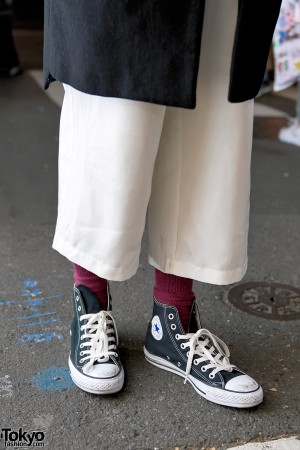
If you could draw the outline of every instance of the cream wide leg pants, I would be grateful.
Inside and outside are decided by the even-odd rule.
[[[138,268],[142,237],[148,208],[149,246],[149,263],[164,272],[215,284],[228,284],[239,281],[244,275],[247,267],[247,242],[249,213],[250,169],[253,117],[253,100],[231,105],[227,100],[230,67],[237,13],[238,0],[208,0],[206,5],[197,91],[197,109],[191,110],[117,98],[111,98],[88,95],[66,86],[61,118],[59,161],[59,195],[58,216],[53,248],[69,259],[101,277],[117,281],[126,280],[135,274]]]

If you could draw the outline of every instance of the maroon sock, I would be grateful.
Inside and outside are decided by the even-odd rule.
[[[77,264],[73,263],[74,271],[75,286],[82,285],[90,289],[97,297],[99,301],[102,308],[103,309],[107,310],[108,305],[107,286],[108,283],[107,280],[100,277],[85,269]]]
[[[164,273],[156,269],[155,270],[155,279],[156,283],[154,289],[154,297],[161,303],[171,305],[177,308],[185,332],[188,332],[189,321],[191,309],[195,296],[192,290],[193,280],[191,279]]]

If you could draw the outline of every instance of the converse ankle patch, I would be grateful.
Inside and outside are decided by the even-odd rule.
[[[161,340],[163,336],[163,332],[162,327],[160,320],[158,316],[154,316],[151,322],[151,330],[153,337],[157,340]]]

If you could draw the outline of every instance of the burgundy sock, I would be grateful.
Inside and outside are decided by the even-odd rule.
[[[164,273],[156,269],[155,270],[155,280],[156,282],[153,293],[155,298],[161,303],[171,305],[177,308],[185,332],[188,332],[189,321],[191,309],[195,296],[192,290],[193,280],[191,279]]]
[[[77,264],[73,263],[74,271],[75,286],[83,285],[90,289],[97,297],[99,301],[102,308],[103,309],[107,310],[108,305],[107,288],[107,284],[108,284],[107,280],[100,277],[85,269]]]

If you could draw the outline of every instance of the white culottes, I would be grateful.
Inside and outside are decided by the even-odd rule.
[[[66,86],[61,118],[59,160],[59,193],[58,216],[53,248],[69,259],[101,277],[117,281],[126,280],[135,274],[138,268],[142,237],[147,213],[149,232],[149,263],[164,272],[215,284],[228,284],[239,281],[245,275],[247,264],[247,245],[249,214],[250,175],[253,117],[253,100],[231,105],[227,100],[230,68],[237,14],[238,0],[208,0],[206,4],[197,89],[197,108],[191,110],[117,98],[111,98],[88,95]]]

